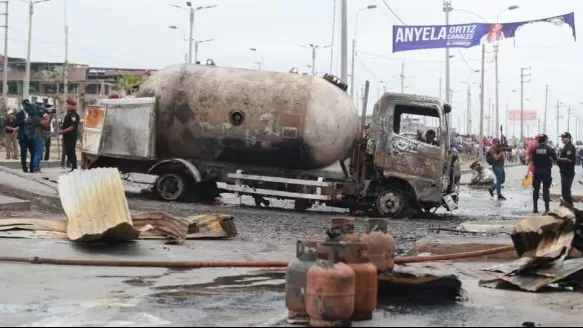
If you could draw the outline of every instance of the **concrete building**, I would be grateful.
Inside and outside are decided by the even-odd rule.
[[[70,63],[68,76],[69,82],[68,90],[71,95],[75,95],[81,97],[88,101],[109,96],[114,90],[116,85],[122,76],[132,75],[147,78],[152,70],[144,69],[111,68],[103,67],[91,67],[87,65]],[[31,62],[31,69],[30,94],[40,97],[51,97],[58,94],[62,94],[64,89],[63,77],[64,67],[62,62],[57,63],[45,62]],[[9,97],[22,97],[24,83],[26,60],[21,58],[8,57],[8,93]],[[2,71],[4,56],[0,55],[0,72]],[[0,92],[2,92],[3,82],[0,86]]]

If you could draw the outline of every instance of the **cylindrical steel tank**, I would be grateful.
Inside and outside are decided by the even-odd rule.
[[[392,271],[394,266],[395,252],[394,238],[388,232],[388,225],[386,219],[368,219],[366,233],[361,238],[362,243],[369,243],[368,256],[371,262],[377,267],[378,271],[384,272],[385,271]]]
[[[317,169],[326,167],[347,156],[358,133],[358,113],[351,99],[341,88],[321,77],[294,74],[212,66],[182,64],[168,67],[154,73],[141,85],[137,97],[157,97],[156,151],[161,158],[170,157],[189,158],[292,169]]]
[[[286,270],[286,307],[289,309],[287,323],[305,325],[309,323],[309,317],[306,312],[305,295],[307,284],[307,277],[308,271],[315,263],[317,259],[317,241],[298,241],[296,248],[296,259],[289,264]]]
[[[367,252],[370,245],[363,243],[355,243],[348,246],[349,252],[354,253],[354,257],[350,255],[348,265],[355,273],[355,297],[354,312],[349,320],[356,321],[370,320],[377,305],[378,280],[377,273],[377,269],[375,265],[369,262],[366,251]],[[357,260],[352,261],[353,258]]]
[[[328,236],[327,241],[334,241],[341,242],[346,244],[357,243],[360,241],[360,237],[355,233],[355,219],[351,217],[346,218],[334,218],[330,219],[328,228],[327,232]],[[342,262],[346,262],[350,261],[353,262],[357,259],[353,257],[355,253],[347,251],[345,248],[344,250],[339,251],[338,260]],[[319,253],[319,258],[327,258],[328,254],[326,252],[329,248],[322,248],[323,253]],[[352,256],[352,258],[350,259],[347,258]]]
[[[342,246],[337,243],[323,243],[319,247],[332,247],[328,261],[320,259],[309,269],[307,279],[306,302],[306,310],[310,318],[310,326],[317,327],[348,326],[349,322],[348,320],[354,311],[355,291],[355,276],[354,272],[347,264],[336,261],[337,247]]]

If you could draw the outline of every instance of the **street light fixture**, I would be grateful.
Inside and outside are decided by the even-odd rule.
[[[258,70],[261,70],[262,68],[264,59],[263,56],[262,52],[256,48],[249,48],[249,50],[260,54],[261,60],[257,62],[253,62],[258,64]]]
[[[307,48],[311,48],[312,52],[312,66],[311,64],[312,71],[312,75],[315,75],[316,73],[315,67],[316,61],[316,50],[319,49],[323,49],[331,47],[331,45],[322,46],[313,44],[309,44],[309,47],[302,45],[300,45],[300,47]]]
[[[40,0],[32,1],[34,0],[29,0],[29,19],[28,34],[27,55],[25,71],[24,87],[23,94],[23,99],[28,99],[30,92],[30,75],[31,53],[31,49],[32,27],[32,21],[34,10],[34,5],[39,3],[51,1],[49,0]]]
[[[377,5],[369,5],[365,7],[358,10],[356,14],[355,23],[355,31],[354,36],[352,42],[352,56],[351,79],[351,83],[350,88],[351,92],[351,96],[354,100],[354,92],[355,68],[356,48],[358,32],[358,19],[361,12],[365,10],[371,10],[377,8]]]
[[[216,5],[200,6],[195,8],[193,7],[191,2],[190,1],[186,1],[186,5],[188,9],[178,5],[174,4],[170,4],[170,6],[184,10],[189,11],[190,13],[189,19],[190,29],[190,33],[188,41],[189,41],[189,55],[188,62],[192,64],[193,44],[194,38],[193,40],[194,21],[195,11],[214,8],[218,6]],[[43,0],[46,1],[48,0]]]
[[[186,34],[183,29],[180,28],[174,25],[170,25],[169,28],[175,30],[179,31],[182,33],[183,39],[182,37],[183,42],[184,60],[185,63],[188,63],[188,55],[186,50],[187,46],[187,43],[188,39],[186,38]]]

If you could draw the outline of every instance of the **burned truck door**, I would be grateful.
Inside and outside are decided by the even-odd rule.
[[[446,142],[440,138],[438,131],[442,131],[442,113],[440,103],[429,98],[420,96],[386,93],[375,106],[373,117],[374,137],[377,142],[375,154],[375,164],[382,167],[385,176],[399,178],[407,181],[417,190],[420,201],[440,202],[441,198],[442,185],[441,178],[444,165],[444,149]],[[424,140],[429,129],[435,133],[436,141],[433,145]]]

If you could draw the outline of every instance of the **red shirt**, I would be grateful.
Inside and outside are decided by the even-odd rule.
[[[529,164],[529,171],[533,173],[534,175],[534,166],[532,160],[532,156],[536,147],[538,146],[538,142],[535,141],[530,144],[527,150],[526,155],[529,159],[530,163]]]

